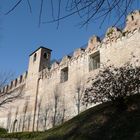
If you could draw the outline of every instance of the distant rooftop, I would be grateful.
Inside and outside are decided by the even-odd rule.
[[[29,55],[30,56],[40,49],[46,49],[50,51],[53,51],[51,49],[41,46],[38,48]]]

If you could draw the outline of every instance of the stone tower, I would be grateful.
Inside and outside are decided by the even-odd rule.
[[[27,82],[26,87],[26,91],[27,91],[26,93],[27,95],[30,99],[31,100],[30,105],[30,109],[32,110],[32,114],[33,118],[32,121],[32,125],[30,129],[30,130],[34,131],[36,130],[36,126],[35,125],[37,120],[36,116],[38,100],[39,100],[39,94],[38,90],[40,86],[40,80],[41,80],[39,76],[39,72],[46,68],[48,68],[49,70],[50,66],[51,50],[47,48],[40,46],[42,47],[40,47],[32,53],[28,56],[30,56],[29,58],[28,75],[28,80],[25,82]]]
[[[29,77],[31,74],[31,76],[39,72],[45,68],[49,68],[50,67],[50,63],[51,51],[53,51],[49,49],[41,46],[42,47],[40,47],[32,53],[30,55],[29,62],[28,73]]]

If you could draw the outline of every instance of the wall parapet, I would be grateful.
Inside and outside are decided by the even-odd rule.
[[[138,10],[135,11],[129,14],[127,18],[126,25],[122,30],[116,27],[112,27],[108,28],[106,33],[103,39],[102,40],[97,36],[93,36],[89,39],[88,44],[86,47],[87,48],[79,48],[74,51],[72,55],[73,56],[64,56],[61,60],[60,62],[56,61],[52,64],[50,69],[46,69],[41,72],[40,71],[40,76],[43,72],[46,78],[51,78],[52,74],[56,71],[63,68],[64,67],[71,65],[77,60],[81,58],[86,55],[93,53],[97,51],[102,47],[106,46],[106,47],[110,46],[111,47],[113,43],[115,43],[125,40],[123,39],[127,39],[134,35],[135,33],[140,32],[140,11]],[[130,25],[133,25],[133,28],[129,28]],[[133,15],[133,20],[131,19],[132,17]]]
[[[122,30],[116,27],[112,27],[108,28],[106,33],[103,39],[102,40],[97,36],[93,36],[89,39],[88,43],[85,48],[79,48],[75,50],[71,56],[67,55],[63,57],[60,61],[56,61],[52,64],[50,68],[46,68],[40,71],[39,76],[39,77],[48,79],[52,77],[52,75],[62,68],[67,67],[72,65],[77,61],[82,58],[85,58],[85,56],[95,52],[99,50],[102,47],[112,47],[112,44],[115,43],[120,42],[124,40],[129,38],[135,34],[135,33],[140,32],[140,10],[136,10],[128,15],[126,21],[126,26]],[[25,72],[25,73],[14,80],[8,85],[7,85],[1,89],[1,92],[4,92],[8,90],[13,90],[11,89],[15,88],[25,81],[27,77],[27,72]],[[133,26],[133,28],[130,27]]]
[[[83,56],[88,55],[97,51],[102,47],[106,46],[107,47],[111,45],[112,45],[112,43],[118,43],[116,42],[123,41],[125,39],[127,39],[134,35],[134,34],[138,32],[140,33],[140,28],[138,28],[132,31],[127,34],[124,35],[126,36],[120,36],[115,39],[115,42],[114,41],[110,42],[106,41],[108,42],[104,42],[105,40],[104,41],[102,40],[100,44],[93,46],[95,47],[91,49],[90,50],[87,45],[87,48],[89,49],[85,50],[87,49],[80,51],[80,52],[77,57],[77,55],[73,55],[72,57],[65,56],[62,60],[61,62],[57,62],[57,61],[52,64],[51,69],[45,68],[47,69],[43,69],[40,73],[40,77],[42,76],[48,79],[50,79],[53,74],[54,73],[63,68],[64,67],[70,66],[71,65],[75,63],[73,62],[80,60],[78,59],[85,57]]]
[[[17,78],[16,79],[11,81],[8,85],[4,86],[1,90],[0,88],[0,93],[3,93],[10,92],[10,91],[15,89],[24,84],[27,78],[28,72],[27,71],[25,72]]]

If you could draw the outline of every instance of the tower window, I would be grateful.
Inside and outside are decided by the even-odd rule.
[[[49,59],[49,54],[45,52],[43,56],[45,60],[46,59]]]
[[[134,16],[132,14],[131,19],[132,17],[132,22],[134,20]]]
[[[61,70],[61,83],[66,82],[68,79],[68,67],[67,67]]]
[[[47,58],[47,54],[45,52],[44,54],[44,58],[46,59]]]
[[[36,61],[37,54],[35,52],[33,59],[33,61]]]
[[[89,71],[94,70],[100,67],[100,53],[98,52],[95,53],[89,56]]]

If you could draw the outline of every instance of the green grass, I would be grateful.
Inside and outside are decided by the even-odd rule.
[[[77,140],[140,140],[140,96],[136,95],[127,99],[127,103],[128,109],[121,111],[117,109],[115,105],[111,102],[105,103],[89,109],[79,115],[59,126],[52,129],[48,130],[45,132],[40,132],[32,133],[26,132],[22,133],[2,134],[0,134],[0,137],[7,137],[11,138],[12,137],[17,138],[21,138],[25,140]]]

